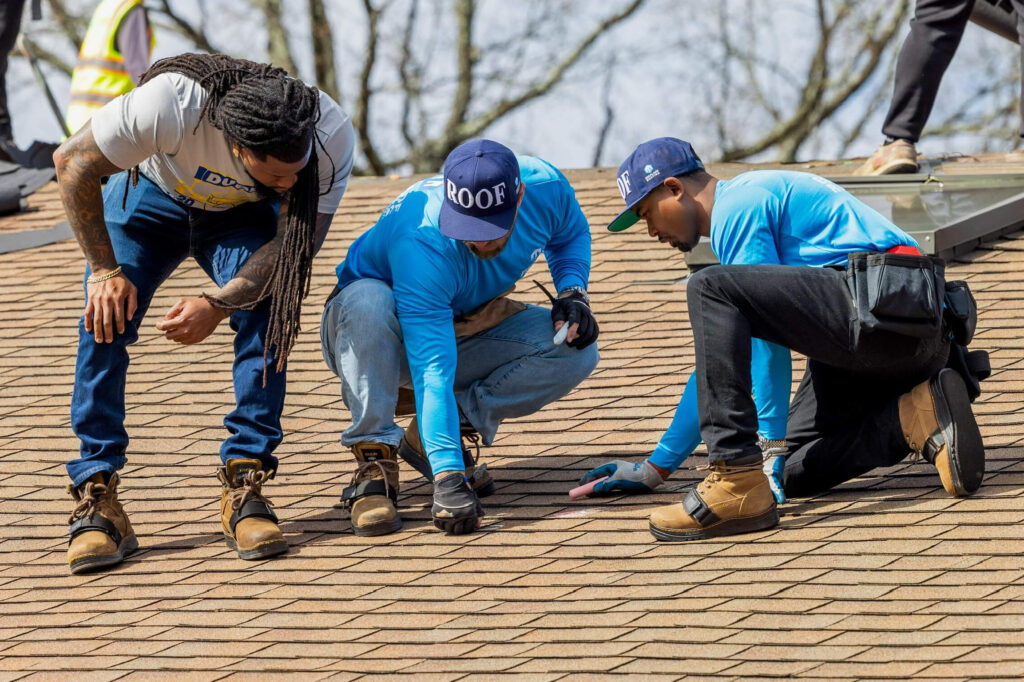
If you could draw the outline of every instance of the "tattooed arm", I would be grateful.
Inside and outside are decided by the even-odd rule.
[[[275,237],[254,252],[233,278],[214,294],[179,300],[156,326],[169,339],[185,344],[197,343],[213,332],[219,322],[236,310],[250,310],[264,299],[280,253],[287,222],[287,204],[282,203],[278,216],[278,228]],[[325,238],[333,216],[326,214],[318,214],[316,225],[315,250],[319,250]]]
[[[269,282],[279,254],[287,220],[287,205],[283,203],[279,212],[277,233],[272,240],[252,254],[233,279],[214,295],[209,297],[216,304],[228,309],[246,309],[252,307],[261,300],[265,288]],[[317,214],[314,253],[318,252],[325,239],[333,218],[332,214]]]
[[[94,276],[101,276],[115,269],[118,265],[104,221],[102,196],[100,184],[101,178],[122,170],[108,160],[98,147],[92,133],[91,125],[87,123],[82,129],[62,144],[54,153],[53,157],[58,179],[58,187],[69,223]],[[84,316],[84,324],[87,332],[94,333],[96,342],[113,342],[115,325],[118,333],[124,333],[125,322],[134,316],[137,305],[137,291],[133,283],[124,274],[93,284],[87,284],[87,298]]]

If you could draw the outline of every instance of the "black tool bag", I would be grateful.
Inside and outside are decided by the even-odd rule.
[[[945,262],[931,257],[890,253],[858,252],[849,255],[846,273],[848,287],[853,298],[862,332],[881,330],[919,338],[929,338],[939,333],[943,320],[943,300],[945,291],[944,272]]]
[[[945,307],[945,320],[950,331],[952,340],[959,345],[968,346],[973,338],[977,323],[977,307],[976,302],[966,282],[957,280],[945,283]]]
[[[971,403],[981,394],[981,382],[988,378],[992,372],[988,353],[983,350],[969,351],[967,347],[972,341],[977,324],[977,308],[976,303],[967,283],[963,281],[950,281],[945,284],[944,318],[950,339],[950,349],[946,367],[956,370],[964,380]]]

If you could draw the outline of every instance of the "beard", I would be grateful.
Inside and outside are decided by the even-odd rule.
[[[260,199],[269,200],[277,199],[281,198],[284,194],[260,182],[254,178],[252,178],[255,190]]]
[[[503,252],[505,246],[491,251],[485,252],[478,250],[474,245],[466,243],[466,245],[473,255],[482,260],[490,260],[495,258]]]

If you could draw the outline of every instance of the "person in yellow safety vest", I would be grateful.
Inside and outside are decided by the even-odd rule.
[[[133,89],[142,73],[148,68],[150,57],[155,41],[142,0],[102,0],[94,12],[80,49],[78,62],[72,74],[70,102],[66,118],[67,127],[72,133],[76,132],[107,102]]]

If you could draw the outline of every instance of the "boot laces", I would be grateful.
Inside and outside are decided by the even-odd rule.
[[[262,493],[262,486],[270,477],[270,472],[250,470],[243,477],[238,487],[229,487],[228,495],[232,510],[239,510],[243,504],[251,499],[259,500],[269,507],[274,506]]]
[[[698,484],[698,490],[705,491],[714,483],[722,479],[724,475],[747,473],[754,471],[762,471],[762,462],[755,462],[747,464],[730,465],[723,463],[700,465],[696,467],[696,471],[709,471],[708,476]]]
[[[353,475],[350,485],[354,486],[365,478],[374,478],[373,474],[379,472],[385,484],[385,491],[389,494],[392,487],[388,479],[388,471],[397,474],[399,467],[397,460],[385,459],[371,459],[359,465]]]
[[[480,457],[481,443],[481,435],[475,431],[465,431],[460,434],[461,438],[470,443],[475,449],[475,454],[473,454],[473,461],[474,465],[477,465]],[[471,449],[467,447],[464,449],[468,450]]]
[[[113,497],[116,493],[119,477],[113,474],[108,484],[99,483],[89,480],[80,489],[81,496],[78,504],[72,512],[69,518],[69,525],[81,518],[92,516],[98,512],[100,503],[108,496]]]

